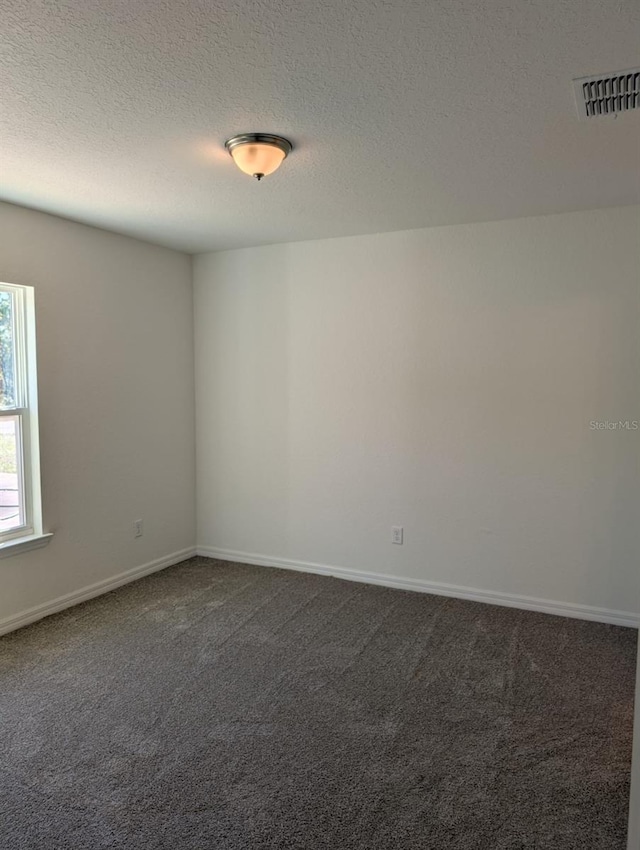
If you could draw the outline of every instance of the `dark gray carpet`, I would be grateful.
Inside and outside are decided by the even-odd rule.
[[[195,559],[7,636],[0,641],[1,793],[0,842],[3,850],[102,850],[261,850],[267,848],[390,850],[624,850],[629,783],[636,634],[633,630],[264,568]]]

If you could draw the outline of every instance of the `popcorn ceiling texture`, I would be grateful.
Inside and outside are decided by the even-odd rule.
[[[3,638],[0,642],[0,847],[4,850],[206,850],[606,850],[625,849],[636,643],[635,630],[347,582],[321,576],[194,559]]]
[[[582,124],[577,119],[571,84],[572,77],[623,69],[636,63],[640,28],[640,6],[632,0],[498,0],[440,3],[421,0],[238,0],[162,2],[150,0],[1,0],[4,45],[0,55],[2,82],[2,198],[192,252],[242,246],[515,217],[635,203],[640,197],[638,160],[640,113]],[[238,172],[221,146],[227,137],[246,131],[276,132],[291,138],[297,148],[277,174],[259,185]]]

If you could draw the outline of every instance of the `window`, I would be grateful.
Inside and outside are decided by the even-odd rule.
[[[0,553],[13,554],[15,549],[43,544],[50,535],[43,535],[42,526],[38,437],[34,297],[33,288],[0,283]]]

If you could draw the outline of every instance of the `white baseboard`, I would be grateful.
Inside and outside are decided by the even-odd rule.
[[[65,595],[43,604],[34,607],[0,621],[0,635],[7,633],[32,623],[43,618],[90,599],[108,592],[118,587],[134,581],[144,576],[161,570],[194,556],[196,552],[195,547],[190,547],[128,570]]]
[[[406,578],[302,561],[296,561],[257,554],[198,545],[197,555],[233,562],[245,563],[328,575],[343,579],[433,594],[575,618],[634,628],[640,628],[640,614],[590,606],[480,589],[413,578]]]
[[[10,632],[65,609],[110,591],[144,576],[171,566],[196,555],[227,561],[274,567],[333,576],[342,579],[446,596],[535,611],[635,628],[640,628],[640,614],[491,591],[412,578],[406,578],[308,562],[276,558],[260,554],[202,546],[187,548],[131,569],[0,621],[0,635]]]

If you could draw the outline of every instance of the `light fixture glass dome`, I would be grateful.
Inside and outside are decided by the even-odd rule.
[[[292,149],[291,142],[281,137],[268,134],[243,134],[228,140],[224,145],[241,171],[260,180],[264,176],[274,173]]]

